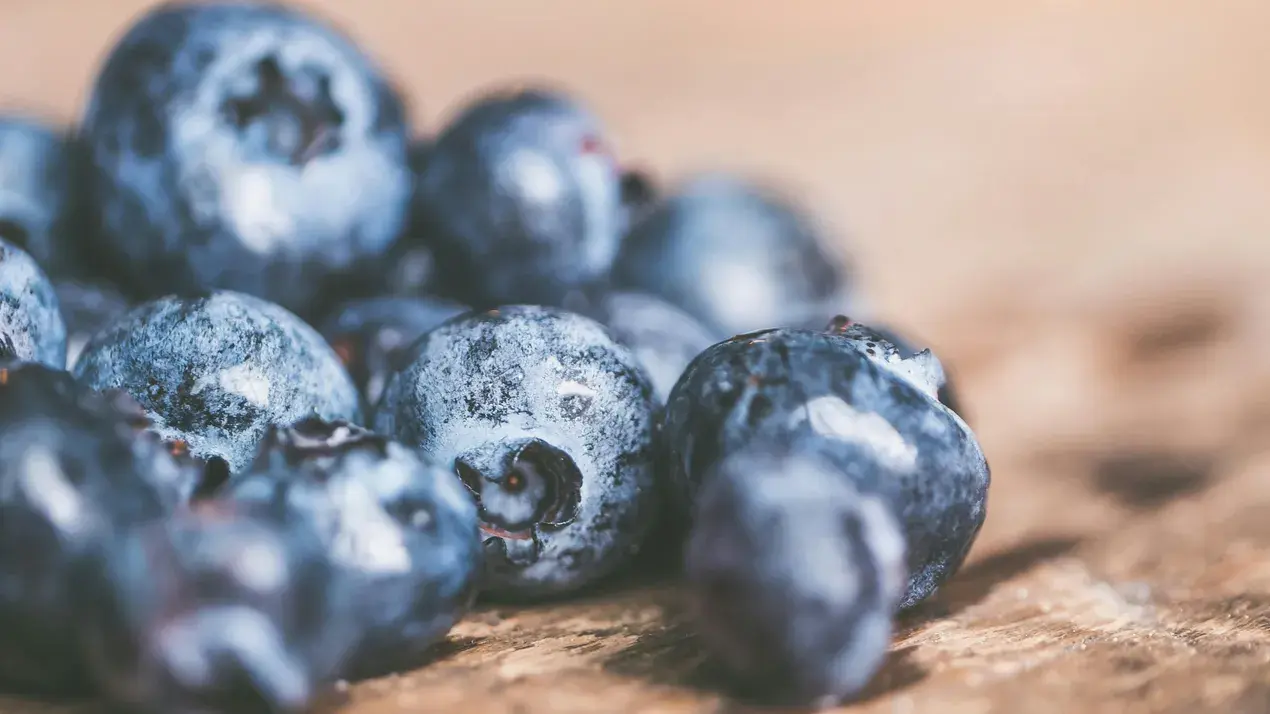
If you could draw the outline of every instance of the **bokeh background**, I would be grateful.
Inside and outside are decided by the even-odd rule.
[[[474,0],[467,2],[328,0],[308,5],[340,23],[377,58],[408,94],[419,132],[434,132],[464,98],[491,84],[548,80],[583,96],[610,125],[622,159],[670,181],[699,169],[734,168],[781,185],[816,211],[854,265],[872,312],[936,346],[954,372],[995,474],[989,519],[975,557],[1067,533],[1110,538],[1158,491],[1185,499],[1259,463],[1270,444],[1270,41],[1270,4],[1260,0],[916,0],[900,3],[828,0],[760,4],[730,0],[641,0],[637,2]],[[5,0],[0,3],[0,105],[70,121],[79,113],[100,58],[134,15],[152,3],[129,0]],[[1229,498],[1270,506],[1270,487],[1246,490]],[[1205,505],[1189,526],[1203,539]]]

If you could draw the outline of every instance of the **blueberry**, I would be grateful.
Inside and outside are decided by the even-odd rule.
[[[401,231],[410,199],[411,177],[407,162],[403,104],[374,64],[341,33],[299,12],[278,5],[241,2],[166,3],[143,16],[121,39],[106,60],[94,87],[83,125],[95,169],[94,188],[100,205],[103,248],[118,259],[141,298],[152,298],[190,286],[230,289],[260,296],[309,316],[335,292],[357,290],[383,268],[383,256]]]
[[[787,448],[750,445],[716,463],[698,498],[684,562],[697,625],[710,650],[726,665],[746,693],[783,704],[829,706],[861,689],[883,662],[890,643],[892,617],[905,586],[903,535],[887,502],[875,495],[860,492],[833,463]]]
[[[181,472],[156,442],[133,439],[106,395],[95,395],[80,389],[68,374],[35,363],[0,369],[0,633],[0,680],[7,686],[32,692],[66,694],[83,690],[87,679],[78,651],[69,574],[94,547],[122,530],[163,516],[178,506]]]
[[[254,470],[230,485],[230,498],[277,508],[283,515],[314,526],[331,558],[353,581],[354,620],[365,636],[344,667],[347,677],[379,676],[417,666],[425,650],[445,635],[470,603],[481,555],[474,501],[453,472],[423,459],[418,452],[345,422],[304,421],[291,428],[271,431]]]
[[[495,595],[518,597],[548,596],[575,590],[617,569],[637,547],[650,525],[655,496],[653,485],[653,399],[649,382],[631,352],[615,343],[603,327],[590,319],[551,308],[515,306],[455,318],[424,336],[411,350],[413,361],[390,380],[375,421],[380,431],[421,448],[441,463],[452,463],[478,501],[486,558],[483,587]]]
[[[54,283],[54,288],[66,326],[67,336],[67,367],[72,369],[91,337],[126,314],[131,306],[125,297],[113,288],[102,284],[65,280]]]
[[[639,363],[650,377],[658,404],[664,404],[674,385],[693,358],[716,341],[712,334],[694,318],[676,307],[652,295],[630,292],[607,292],[589,303],[584,312],[606,326],[618,342],[631,349]]]
[[[57,277],[83,269],[75,261],[82,248],[80,216],[84,205],[81,197],[83,152],[80,144],[62,132],[32,119],[15,117],[0,117],[0,238],[26,251],[46,271]]]
[[[243,506],[207,500],[160,522],[133,529],[96,552],[76,573],[83,651],[99,688],[123,711],[163,714],[170,712],[295,712],[304,712],[320,696],[322,685],[332,680],[356,635],[347,616],[348,599],[334,566],[326,559],[311,531],[277,521]]]
[[[466,109],[436,139],[419,180],[417,201],[426,226],[421,230],[434,249],[437,272],[446,293],[482,309],[510,303],[561,304],[570,291],[605,277],[617,252],[622,220],[618,171],[605,143],[603,126],[590,112],[559,92],[528,90],[490,94]]]
[[[776,329],[739,336],[713,346],[694,360],[676,386],[667,405],[664,427],[668,483],[677,512],[685,514],[712,464],[758,439],[788,444],[798,443],[833,463],[859,491],[884,495],[898,516],[907,541],[909,584],[901,604],[908,608],[929,595],[958,568],[984,521],[990,472],[976,439],[966,423],[936,401],[929,384],[917,386],[931,372],[886,368],[863,352],[852,339],[820,331]]]
[[[670,195],[627,235],[612,273],[615,285],[659,295],[693,315],[722,337],[760,329],[801,325],[808,317],[839,313],[849,307],[849,270],[836,263],[812,219],[795,204],[769,188],[721,173],[695,177]]]
[[[401,366],[398,362],[401,353],[421,336],[444,321],[467,311],[467,307],[445,300],[428,297],[382,297],[360,299],[346,303],[325,321],[321,331],[347,368],[364,397],[366,406],[377,404],[387,378]]]
[[[36,362],[59,370],[65,367],[67,351],[66,327],[59,306],[58,298],[51,282],[34,260],[26,252],[0,239],[0,360],[20,362]]]
[[[360,412],[357,390],[335,354],[315,330],[281,307],[250,296],[226,290],[194,298],[168,297],[140,305],[90,341],[75,368],[77,379],[96,389],[123,389],[144,406],[157,432],[165,441],[185,443],[194,458],[220,460],[234,473],[248,465],[269,426],[291,424],[310,415],[358,420]]]
[[[907,375],[912,373],[915,367],[924,376],[918,379],[919,386],[929,392],[932,385],[938,401],[965,419],[965,415],[942,362],[928,349],[919,350],[892,329],[875,323],[866,326],[847,317],[839,315],[830,321],[827,331],[852,339],[855,346],[884,368],[893,369]],[[924,378],[928,383],[922,384]]]

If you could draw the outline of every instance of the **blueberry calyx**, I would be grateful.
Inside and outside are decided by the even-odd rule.
[[[844,334],[855,322],[850,317],[840,314],[832,317],[824,330],[827,334],[839,335]]]
[[[477,454],[460,455],[455,461],[455,469],[464,484],[477,500],[481,531],[499,540],[534,541],[535,529],[555,529],[567,525],[577,517],[583,476],[572,458],[564,451],[540,439],[532,438],[519,442],[501,464],[497,461],[484,473],[476,463]]]
[[[286,159],[291,165],[300,166],[315,158],[331,153],[340,146],[339,130],[344,120],[344,114],[331,96],[330,77],[322,73],[312,79],[312,87],[304,91],[301,83],[285,75],[276,57],[269,55],[257,61],[254,67],[257,81],[255,94],[230,98],[223,107],[227,121],[242,132],[255,123],[263,123],[267,132],[268,146],[271,152]]]

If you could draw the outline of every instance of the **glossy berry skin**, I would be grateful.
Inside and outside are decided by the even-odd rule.
[[[125,297],[115,289],[102,284],[63,280],[54,283],[54,288],[65,323],[67,335],[67,368],[72,369],[89,341],[97,332],[107,327],[127,313],[131,306]]]
[[[335,676],[356,635],[347,616],[348,599],[338,575],[309,530],[278,522],[243,505],[205,501],[160,522],[133,529],[101,549],[77,574],[81,631],[86,659],[100,689],[120,710],[147,714],[298,713],[307,711]]]
[[[468,307],[446,300],[429,297],[380,297],[355,300],[344,304],[323,323],[321,332],[335,350],[364,397],[364,404],[368,409],[378,403],[387,379],[400,367],[399,360],[401,354],[422,335],[447,320],[468,311]]]
[[[741,335],[710,347],[690,365],[670,396],[664,424],[668,487],[681,515],[688,512],[709,469],[721,459],[758,439],[801,446],[828,458],[859,491],[884,495],[896,514],[905,533],[909,582],[900,606],[910,607],[928,596],[959,567],[984,521],[990,476],[982,451],[968,425],[934,398],[934,389],[901,374],[898,368],[885,369],[858,348],[851,339],[818,331],[779,329]]]
[[[725,174],[709,174],[693,178],[671,193],[626,236],[612,275],[616,287],[653,293],[684,309],[721,337],[762,329],[802,324],[809,318],[836,314],[850,309],[850,275],[827,246],[812,218],[792,202],[769,188]]]
[[[65,367],[67,350],[66,329],[55,290],[45,273],[27,253],[11,244],[0,239],[0,360],[14,362],[35,362],[59,370]]]
[[[604,127],[588,110],[562,94],[540,90],[489,94],[466,109],[436,139],[419,179],[417,199],[423,220],[422,235],[433,247],[437,273],[443,292],[480,309],[515,303],[559,305],[571,291],[605,277],[617,252],[623,223],[618,170],[606,147]]]
[[[186,486],[183,472],[155,440],[136,439],[107,396],[84,392],[67,373],[35,364],[0,368],[0,633],[0,682],[8,690],[64,695],[82,690],[87,681],[77,642],[70,574],[91,550],[123,529],[160,518],[177,507]]]
[[[859,691],[883,663],[890,643],[893,614],[905,587],[903,534],[887,502],[875,494],[862,493],[831,462],[781,446],[751,446],[726,457],[713,468],[699,495],[685,557],[686,575],[697,627],[711,652],[728,668],[744,692],[772,703],[829,706]]]
[[[82,197],[83,147],[59,130],[30,118],[9,116],[0,118],[0,238],[24,250],[50,275],[60,276],[82,269],[75,261],[83,249],[81,212],[85,206]]]
[[[357,389],[332,350],[315,330],[281,307],[241,293],[219,291],[199,297],[167,297],[138,306],[91,340],[74,369],[77,379],[95,389],[124,389],[144,407],[157,432],[165,441],[185,443],[192,457],[222,460],[232,473],[248,466],[269,426],[288,425],[313,414],[324,418],[358,420],[360,411]]]
[[[340,291],[357,289],[383,268],[383,256],[402,230],[411,189],[403,104],[373,63],[341,33],[295,10],[274,4],[238,2],[165,3],[141,17],[111,51],[96,81],[83,122],[93,165],[93,187],[98,200],[104,252],[114,256],[140,298],[153,298],[190,287],[228,289],[261,296],[307,317]]]
[[[890,327],[874,324],[866,326],[848,320],[850,327],[840,334],[855,338],[857,347],[862,344],[867,348],[875,348],[877,355],[883,356],[888,360],[928,359],[920,355],[925,352],[929,353],[930,349],[919,350],[909,341],[901,336]],[[943,376],[937,380],[936,395],[939,401],[966,421],[967,417],[947,370],[941,363],[938,373]],[[830,324],[830,331],[840,329],[841,319]]]
[[[354,621],[362,635],[359,646],[349,655],[343,670],[346,678],[377,676],[418,666],[426,649],[446,635],[472,599],[481,556],[475,502],[452,470],[427,462],[419,452],[348,423],[307,420],[291,428],[275,430],[268,437],[253,471],[231,483],[227,497],[275,509],[278,515],[310,525],[317,532],[328,555],[350,581]]]
[[[550,308],[513,306],[457,318],[428,333],[410,350],[414,360],[390,381],[375,421],[379,431],[421,448],[439,462],[452,465],[478,500],[486,560],[482,589],[495,596],[524,598],[554,595],[576,590],[618,568],[641,543],[653,516],[653,399],[650,384],[633,355],[615,342],[600,324],[575,314]]]

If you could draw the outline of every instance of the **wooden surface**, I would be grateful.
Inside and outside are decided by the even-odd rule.
[[[876,312],[935,343],[953,367],[995,473],[988,522],[967,566],[936,600],[904,622],[889,662],[857,712],[992,712],[1270,712],[1270,226],[1270,4],[1248,0],[1063,0],[878,3],[837,0],[780,5],[697,0],[429,3],[326,0],[318,4],[346,21],[410,90],[423,127],[435,127],[457,99],[494,80],[547,76],[579,91],[611,122],[625,156],[672,177],[698,167],[734,166],[772,177],[806,196],[853,255]],[[362,684],[346,692],[349,713],[478,711],[484,713],[743,712],[722,698],[671,584],[646,584],[548,608],[484,610],[459,625],[431,668],[406,676]],[[6,1],[0,8],[0,101],[71,118],[81,104],[96,60],[140,3],[126,0]],[[4,713],[41,711],[35,703],[12,703]]]

